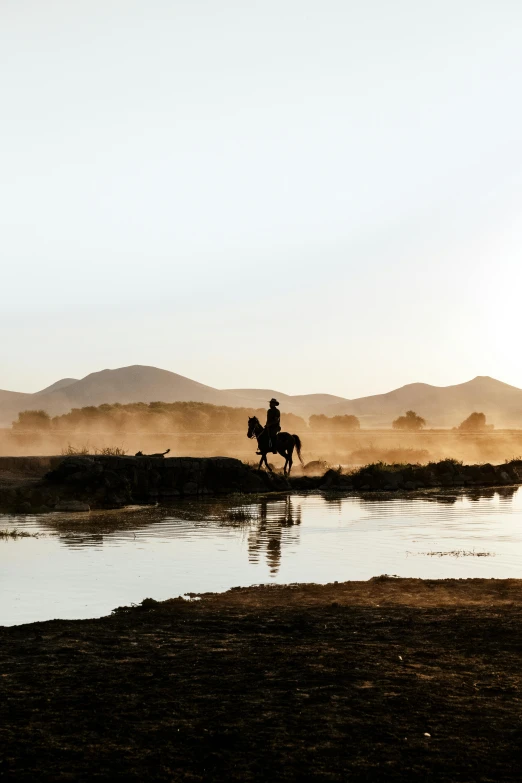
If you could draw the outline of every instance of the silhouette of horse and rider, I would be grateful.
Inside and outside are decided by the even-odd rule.
[[[298,435],[285,432],[281,433],[279,403],[276,399],[272,398],[269,403],[266,425],[263,427],[256,416],[250,417],[248,421],[248,429],[247,436],[251,439],[256,438],[258,445],[257,454],[262,456],[258,467],[259,471],[264,463],[269,472],[273,472],[267,460],[267,453],[279,454],[285,458],[284,476],[290,475],[293,463],[294,447],[302,465],[301,450],[301,442]]]

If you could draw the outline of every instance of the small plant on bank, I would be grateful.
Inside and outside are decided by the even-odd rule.
[[[389,463],[378,461],[379,462],[370,463],[361,468],[360,471],[373,472],[379,471],[380,472],[395,472],[406,467],[410,467],[416,463]]]
[[[77,447],[69,443],[66,448],[62,448],[61,453],[64,456],[85,456],[89,454],[89,449],[87,446]]]
[[[91,449],[86,445],[77,447],[69,443],[67,447],[62,449],[61,454],[64,456],[86,456],[92,454],[104,456],[125,456],[127,453],[123,447],[115,446],[117,447],[110,446]]]
[[[0,530],[0,539],[4,540],[11,539],[26,538],[31,537],[36,538],[40,537],[38,533],[32,533],[16,529],[9,529],[5,528],[7,529]]]
[[[455,469],[463,466],[463,462],[453,458],[447,458],[436,462],[430,462],[428,465],[429,468],[438,468],[439,472],[445,469],[450,472]]]

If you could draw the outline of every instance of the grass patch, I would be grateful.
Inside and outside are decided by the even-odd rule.
[[[8,528],[0,530],[0,539],[5,540],[12,539],[27,538],[31,537],[33,538],[37,538],[42,534],[36,533],[32,533],[14,528],[15,529],[6,529]]]
[[[90,449],[88,445],[79,446],[75,446],[69,443],[66,448],[62,449],[61,454],[64,456],[86,456],[94,454],[94,455],[109,456],[125,456],[127,453],[126,449],[120,446],[109,446],[98,448]]]
[[[380,461],[378,462],[370,463],[354,472],[378,471],[393,472],[397,472],[413,466],[417,467],[417,463],[411,463],[397,462],[389,463]]]
[[[62,448],[61,453],[64,456],[87,456],[89,453],[89,447],[85,446],[76,447],[69,443],[66,448]]]
[[[243,507],[238,507],[227,511],[221,520],[227,524],[234,524],[238,525],[249,524],[257,521],[259,516],[249,508]]]
[[[433,557],[457,557],[455,558],[464,557],[494,557],[495,553],[485,551],[467,550],[461,549],[463,550],[436,551],[421,552],[417,554]]]
[[[450,472],[455,469],[463,466],[463,461],[452,458],[446,458],[437,462],[432,462],[428,463],[428,468],[438,468],[439,470],[444,469]]]

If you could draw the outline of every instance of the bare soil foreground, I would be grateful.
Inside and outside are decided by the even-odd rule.
[[[13,781],[117,780],[184,781],[519,781],[522,743],[522,580],[407,580],[380,577],[369,582],[238,589],[189,602],[179,599],[158,603],[147,599],[141,607],[118,610],[113,616],[90,621],[56,621],[0,629],[1,670],[0,777]]]

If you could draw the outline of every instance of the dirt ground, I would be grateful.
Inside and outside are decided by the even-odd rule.
[[[454,580],[434,581],[380,578],[366,582],[238,589],[192,601],[145,602],[143,607],[120,610],[110,617],[86,621],[55,621],[0,629],[0,778],[11,781],[403,781],[520,781],[522,738],[522,580]]]

